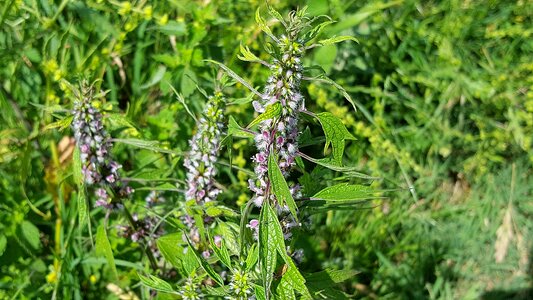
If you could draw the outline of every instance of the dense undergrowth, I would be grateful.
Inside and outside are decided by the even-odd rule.
[[[237,217],[258,193],[248,188],[257,162],[250,159],[257,151],[254,140],[238,137],[250,133],[237,125],[250,124],[260,114],[245,81],[262,93],[272,69],[251,61],[272,63],[267,42],[271,42],[256,21],[255,10],[259,7],[273,36],[281,34],[283,26],[270,15],[262,1],[163,1],[159,2],[67,1],[7,1],[0,4],[0,199],[0,298],[26,299],[41,298],[138,299],[154,296],[152,274],[169,282],[178,300],[186,287],[207,286],[204,267],[195,266],[172,261],[158,250],[170,244],[183,253],[182,230],[194,237],[195,227],[188,225],[185,215],[203,214],[195,206],[185,205],[188,184],[184,160],[205,108],[223,98],[223,117],[215,121],[232,125],[234,138],[222,138],[214,186],[221,191],[209,213],[228,222],[206,222],[213,245],[222,237],[231,254],[230,266],[214,262],[216,271],[233,270],[222,280],[226,284],[246,270],[246,252],[227,241],[239,231]],[[351,177],[307,161],[288,163],[295,170],[286,178],[289,185],[300,183],[303,195],[312,195],[340,181],[368,186],[384,196],[346,210],[323,210],[305,214],[300,221],[303,225],[287,241],[290,255],[311,286],[320,270],[338,270],[346,279],[338,284],[346,295],[367,299],[527,299],[532,296],[533,132],[533,44],[532,40],[533,6],[530,1],[342,1],[331,0],[306,2],[308,16],[329,15],[335,22],[324,28],[316,40],[348,35],[358,39],[309,49],[302,58],[302,66],[321,66],[307,71],[315,77],[323,71],[346,91],[348,97],[324,80],[306,82],[299,88],[309,112],[329,112],[341,119],[348,132],[342,164],[355,167],[368,178]],[[78,152],[68,116],[75,101],[80,101],[78,82],[94,83],[90,104],[101,113],[113,144],[109,155],[122,165],[119,178],[136,190],[124,204],[131,214],[111,213],[97,206],[93,188],[82,185],[76,170]],[[303,153],[314,158],[324,156],[324,132],[312,116],[300,116]],[[269,1],[284,16],[297,7],[299,1]],[[188,242],[201,252],[214,247],[202,233]],[[254,222],[247,223],[245,241],[253,242]],[[146,233],[128,223],[129,218],[147,225]],[[272,280],[278,282],[288,268],[280,267]],[[259,208],[253,209],[249,219],[260,219]],[[149,255],[165,266],[155,269]],[[172,293],[157,292],[158,298],[173,297]],[[218,252],[203,255],[212,263]],[[167,239],[161,237],[160,224],[164,224]],[[243,82],[227,75],[230,68]],[[279,252],[278,265],[287,258]]]

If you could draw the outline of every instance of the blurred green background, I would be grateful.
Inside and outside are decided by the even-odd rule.
[[[327,268],[350,268],[360,272],[342,287],[361,299],[532,299],[533,247],[533,1],[360,1],[314,0],[308,1],[268,1],[283,13],[306,4],[311,15],[329,14],[337,22],[324,31],[323,36],[354,35],[360,44],[350,42],[314,49],[307,54],[305,65],[320,65],[330,77],[343,86],[361,107],[356,113],[337,91],[314,82],[303,87],[307,106],[314,111],[329,111],[340,117],[358,140],[347,143],[345,164],[358,166],[362,172],[382,178],[371,183],[375,188],[395,190],[371,209],[315,215],[306,233],[297,240],[306,251],[302,271],[309,272]],[[71,160],[72,146],[69,129],[60,132],[45,127],[57,119],[56,107],[70,108],[72,96],[62,79],[75,82],[82,77],[97,81],[108,94],[101,108],[109,113],[113,135],[159,141],[170,149],[185,149],[195,124],[172,89],[178,90],[194,113],[199,113],[205,101],[196,85],[212,91],[215,68],[203,59],[220,60],[259,88],[268,76],[267,68],[238,61],[240,43],[267,60],[262,44],[267,41],[254,21],[255,8],[264,6],[264,1],[90,1],[4,0],[0,9],[0,299],[67,298],[116,299],[118,294],[106,289],[110,277],[101,266],[105,263],[93,255],[88,234],[76,226],[77,208],[72,198]],[[153,153],[116,146],[115,155],[136,178],[183,177],[181,163]],[[137,291],[138,281],[131,263],[138,254],[117,235],[109,237],[121,272],[119,287]],[[241,206],[249,197],[245,172],[233,172],[223,169],[227,190],[222,200]],[[246,140],[233,144],[232,159],[236,165],[247,168],[253,148]],[[229,106],[228,113],[244,123],[254,118],[251,104]],[[225,90],[229,99],[247,97],[246,89],[237,84]],[[307,175],[309,182],[336,175],[320,169]],[[165,192],[169,205],[181,198],[175,193]],[[104,213],[92,212],[92,221],[100,223]],[[137,202],[141,204],[147,191],[137,193]]]

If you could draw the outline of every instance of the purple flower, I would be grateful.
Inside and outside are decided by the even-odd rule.
[[[87,185],[98,187],[95,191],[96,200],[95,206],[109,208],[121,208],[120,199],[112,199],[108,192],[112,195],[118,195],[122,197],[127,197],[134,191],[121,181],[118,171],[122,166],[113,160],[109,154],[111,147],[111,138],[105,129],[102,121],[103,117],[99,110],[92,105],[94,98],[94,87],[82,82],[80,89],[74,89],[73,91],[76,97],[72,112],[73,116],[72,127],[75,139],[80,151],[80,158],[82,166],[82,175]]]

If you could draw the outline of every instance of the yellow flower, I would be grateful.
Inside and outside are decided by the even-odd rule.
[[[153,9],[151,5],[146,6],[143,10],[143,16],[145,20],[151,20],[153,12]]]
[[[126,15],[127,14],[131,11],[132,7],[130,2],[126,1],[125,1],[120,4],[120,9],[118,10],[118,14],[122,15]]]
[[[168,14],[164,14],[166,15],[161,16],[158,21],[158,24],[162,26],[168,23]]]
[[[48,274],[46,276],[46,281],[49,283],[55,283],[57,280],[57,274],[55,270],[52,271]]]

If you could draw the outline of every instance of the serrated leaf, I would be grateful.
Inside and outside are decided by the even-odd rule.
[[[56,128],[59,128],[59,131],[61,131],[65,129],[70,126],[73,120],[73,115],[66,117],[50,124],[46,125],[43,129],[43,131],[45,131]]]
[[[167,182],[156,186],[150,187],[151,186],[146,187],[142,187],[134,189],[137,191],[145,191],[143,190],[150,191],[178,191],[178,189],[176,186],[176,185]]]
[[[228,129],[228,135],[245,138],[253,138],[254,134],[250,132],[244,130],[235,120],[232,116],[229,116]]]
[[[323,46],[328,45],[333,45],[333,44],[349,40],[359,43],[359,42],[355,37],[349,36],[336,36],[338,37],[333,37],[331,38],[318,41],[319,44]]]
[[[280,206],[282,206],[286,203],[291,213],[296,220],[298,220],[297,213],[297,207],[295,202],[293,198],[287,183],[280,169],[277,161],[273,153],[271,153],[268,158],[268,176],[271,182],[273,192]]]
[[[115,279],[118,279],[118,275],[111,246],[109,242],[107,234],[105,229],[104,224],[100,224],[97,229],[96,238],[96,243],[95,247],[97,256],[102,256],[106,258],[108,266],[110,267]]]
[[[194,248],[191,242],[187,236],[186,237],[187,242],[189,246],[188,250],[187,251],[192,253],[200,265],[208,275],[208,276],[221,286],[224,286],[223,280],[220,276],[209,264]]]
[[[148,275],[148,277],[144,276],[140,274],[137,274],[142,283],[143,284],[148,287],[154,290],[161,291],[159,292],[173,293],[174,291],[171,285],[167,282],[157,277],[152,275]]]
[[[287,283],[291,288],[297,291],[302,295],[302,299],[312,299],[311,295],[306,285],[306,280],[300,272],[290,257],[287,253],[285,248],[281,249],[279,246],[277,251],[279,251],[288,267],[286,272],[282,277]]]
[[[137,139],[113,139],[113,142],[116,142],[125,144],[144,149],[150,150],[156,152],[171,154],[178,155],[182,155],[182,153],[175,151],[167,149],[161,148],[158,141],[148,141]]]
[[[296,300],[293,287],[291,285],[288,281],[287,277],[283,276],[285,277],[282,277],[276,289],[277,295],[280,300]]]
[[[317,117],[321,124],[324,131],[326,137],[326,141],[324,149],[325,154],[330,144],[332,145],[333,160],[337,163],[341,164],[344,151],[345,144],[345,140],[354,140],[355,138],[346,128],[340,119],[328,112],[318,113]]]
[[[259,255],[261,266],[261,274],[263,281],[263,285],[265,289],[265,295],[267,299],[270,299],[270,291],[276,266],[277,256],[277,244],[279,240],[279,235],[281,235],[281,242],[284,246],[283,233],[277,231],[275,224],[279,224],[277,217],[268,203],[264,203],[260,213],[259,230]]]
[[[318,192],[310,198],[314,199],[340,201],[363,199],[367,198],[373,194],[373,190],[367,186],[344,183],[328,187]]]
[[[246,128],[250,128],[266,120],[272,119],[277,117],[281,115],[282,110],[282,106],[280,102],[276,102],[267,106],[265,109],[265,111],[255,118]]]

